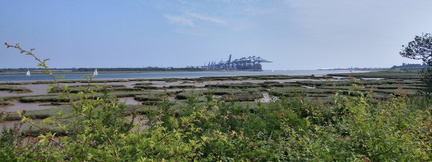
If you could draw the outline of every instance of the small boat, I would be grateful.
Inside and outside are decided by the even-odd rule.
[[[31,74],[29,70],[28,70],[26,74],[26,76],[31,76]]]
[[[94,75],[98,75],[98,72],[96,68],[93,74]]]

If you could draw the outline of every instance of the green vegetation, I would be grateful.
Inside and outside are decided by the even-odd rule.
[[[95,84],[93,85],[78,85],[68,86],[67,90],[71,93],[76,93],[82,91],[84,91],[90,88],[91,89],[94,91],[99,91],[98,87],[101,85]],[[111,91],[120,91],[125,90],[129,91],[134,89],[127,89],[125,85],[105,85],[106,88]],[[54,87],[50,89],[49,93],[60,93],[62,92],[62,88],[60,87]]]
[[[153,89],[158,89],[158,87],[153,86],[146,84],[137,84],[133,87],[139,89],[146,89],[144,90]]]
[[[370,93],[363,93],[363,88],[355,84],[344,93],[336,92],[332,97],[332,103],[312,100],[299,94],[281,98],[275,102],[243,104],[236,102],[210,98],[197,99],[194,95],[204,95],[206,91],[193,92],[187,99],[175,104],[159,96],[169,96],[174,94],[155,93],[155,95],[139,95],[144,100],[159,101],[156,107],[142,106],[128,108],[111,101],[107,94],[97,100],[88,100],[85,96],[75,103],[81,106],[94,106],[78,109],[68,106],[63,106],[49,111],[45,110],[27,112],[19,118],[24,122],[31,118],[45,118],[43,123],[22,134],[27,135],[39,136],[39,142],[31,143],[12,138],[13,144],[9,140],[2,140],[2,159],[75,161],[90,160],[157,160],[197,160],[201,161],[230,160],[266,160],[299,161],[316,160],[333,161],[339,160],[348,161],[390,161],[395,160],[418,161],[429,161],[432,157],[431,125],[432,123],[431,112],[432,99],[420,96],[409,97],[402,93],[397,96],[390,97],[384,101],[374,99]],[[129,113],[144,115],[148,122],[144,123],[147,129],[136,129],[144,125],[135,125],[122,118]],[[5,129],[2,139],[13,135]],[[53,133],[67,137],[54,138]]]
[[[151,92],[147,92],[140,95],[133,96],[136,101],[143,101],[142,105],[157,105],[161,103],[162,101],[167,100],[169,96],[175,96],[177,92],[169,91],[155,91]]]
[[[24,103],[41,102],[69,102],[69,99],[60,97],[61,96],[53,95],[40,95],[36,96],[28,96],[20,97],[20,99],[19,101]]]
[[[418,82],[411,82],[404,78],[377,80],[358,80],[353,78],[349,81],[280,83],[271,81],[254,85],[243,83],[214,87],[209,86],[204,90],[183,90],[176,92],[165,90],[119,91],[111,92],[113,87],[94,84],[88,76],[88,85],[81,86],[79,91],[70,91],[67,85],[56,84],[62,95],[53,94],[44,97],[57,97],[68,101],[68,105],[63,105],[53,109],[34,111],[19,111],[15,113],[0,112],[2,120],[18,120],[18,124],[10,128],[4,127],[0,135],[0,159],[7,161],[187,161],[432,161],[432,97],[415,93],[408,93],[404,87],[417,87]],[[127,106],[118,102],[117,96],[133,96],[138,100],[158,102],[151,106],[145,105]],[[267,103],[255,102],[240,102],[239,98],[244,97],[260,98],[263,92],[274,93],[278,99]],[[18,46],[6,45],[10,47],[18,48],[21,52],[34,57],[41,62],[40,66],[47,68],[47,73],[51,74],[44,61]],[[381,92],[387,97],[376,99],[377,92],[373,89],[391,89],[395,84],[399,87],[393,92]],[[18,97],[14,96],[2,99],[28,98],[33,96]],[[32,118],[44,119],[37,124]],[[22,129],[25,123],[30,124],[30,128]],[[174,96],[180,100],[169,101]]]
[[[26,93],[33,92],[27,88],[23,87],[8,86],[4,85],[0,85],[0,91],[7,91],[13,93]]]
[[[5,106],[10,104],[6,102],[3,97],[0,97],[0,106]]]

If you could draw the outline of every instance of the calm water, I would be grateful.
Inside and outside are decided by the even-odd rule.
[[[263,71],[244,71],[222,72],[217,71],[189,72],[157,72],[135,73],[104,73],[99,72],[99,74],[95,79],[101,80],[122,79],[141,79],[164,78],[195,78],[200,77],[223,76],[236,76],[259,75],[313,75],[331,74],[338,73],[351,73],[347,70],[273,70],[265,70]],[[31,76],[27,76],[24,74],[20,75],[0,75],[0,82],[9,82],[32,81],[38,81],[53,80],[50,76],[46,74],[32,74]],[[88,76],[93,73],[87,74],[54,74],[60,76],[64,75],[65,76],[62,80],[81,80],[83,76]],[[357,73],[362,71],[354,71]]]

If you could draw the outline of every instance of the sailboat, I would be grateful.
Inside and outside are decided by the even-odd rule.
[[[98,72],[96,68],[93,74],[94,75],[98,75]]]
[[[29,70],[28,70],[26,74],[26,76],[31,76],[31,74]]]

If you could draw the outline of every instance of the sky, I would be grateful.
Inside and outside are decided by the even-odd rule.
[[[324,68],[377,67],[389,67],[406,63],[422,63],[399,56],[399,50],[417,35],[432,32],[432,0],[426,0],[90,0],[2,0],[0,6],[0,68],[32,68],[37,66],[35,60],[28,56],[20,54],[17,49],[5,48],[4,42],[11,44],[19,43],[25,49],[35,48],[34,53],[41,58],[51,58],[46,64],[52,68],[74,68],[87,67],[91,68],[116,67],[146,67],[150,66],[169,67],[201,66],[211,61],[226,61],[231,54],[233,59],[250,56],[259,56],[273,62],[263,64],[263,69],[306,70]]]

